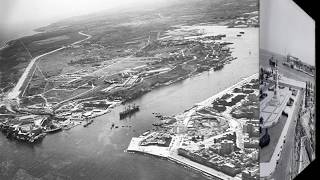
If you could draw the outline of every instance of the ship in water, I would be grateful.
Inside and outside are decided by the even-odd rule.
[[[87,120],[83,126],[84,127],[86,127],[92,123],[93,123],[93,120],[91,119],[89,120]]]
[[[122,119],[126,118],[126,117],[131,115],[136,112],[140,110],[139,106],[134,104],[135,105],[129,105],[125,107],[124,111],[123,111],[119,113],[120,119]]]
[[[60,125],[53,123],[52,124],[44,128],[46,130],[43,132],[48,133],[54,133],[62,130],[62,127]]]
[[[215,71],[221,70],[224,66],[224,64],[220,63],[222,64],[218,64],[212,69]]]

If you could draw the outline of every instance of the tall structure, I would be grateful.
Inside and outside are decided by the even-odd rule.
[[[273,57],[269,60],[271,61],[270,64],[272,70],[274,82],[275,82],[274,89],[274,94],[270,102],[270,104],[275,106],[280,104],[279,91],[278,93],[279,89],[279,77],[278,70],[277,61],[274,60]]]

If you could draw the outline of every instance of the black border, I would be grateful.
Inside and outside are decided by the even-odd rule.
[[[317,174],[318,176],[317,170],[319,171],[320,170],[319,166],[319,162],[320,154],[319,156],[320,144],[320,122],[317,122],[317,118],[316,119],[316,159],[303,171],[295,178],[295,180],[310,179],[317,179]],[[315,64],[317,68],[317,59],[319,59],[319,53],[317,53],[317,50],[319,46],[319,28],[317,24],[319,18],[316,13],[317,9],[317,0],[293,0],[296,4],[302,8],[315,22],[316,30],[316,36],[315,34],[316,40],[316,62]],[[319,69],[316,69],[316,95],[317,102],[315,103],[318,104],[319,94],[319,89],[320,91],[319,84],[319,77],[320,77],[319,73]],[[320,112],[316,110],[316,117],[319,117],[320,117],[319,113]],[[316,104],[316,109],[317,109],[317,105]]]

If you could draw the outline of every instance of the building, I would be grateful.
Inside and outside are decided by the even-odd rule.
[[[187,127],[182,123],[184,122],[178,122],[174,128],[173,129],[174,132],[178,134],[182,134],[186,132],[187,132]]]
[[[302,62],[299,60],[300,59],[289,54],[287,56],[287,62],[290,63],[296,64],[300,64]]]
[[[221,144],[220,143],[216,143],[212,145],[209,147],[209,151],[210,149],[213,153],[220,154],[221,148]]]
[[[258,180],[259,178],[259,168],[252,168],[250,169],[246,169],[242,171],[242,180]]]
[[[238,168],[236,168],[234,164],[230,163],[226,163],[222,165],[221,171],[228,175],[233,176],[234,176],[242,171]]]
[[[221,143],[221,149],[220,151],[221,155],[226,155],[231,154],[234,150],[234,142],[230,140],[223,140]]]
[[[256,124],[250,121],[251,122],[247,122],[244,126],[243,131],[244,133],[248,133],[249,137],[259,137],[260,134],[258,125],[260,124]]]
[[[249,136],[249,134],[247,133],[244,134],[244,139],[243,143],[245,148],[259,148],[259,135],[254,137]]]

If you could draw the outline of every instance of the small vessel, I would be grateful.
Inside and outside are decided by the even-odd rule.
[[[91,119],[89,120],[87,120],[85,124],[84,123],[83,127],[86,127],[92,123],[93,123],[93,120]]]
[[[140,110],[139,106],[134,104],[135,105],[130,106],[132,105],[130,105],[126,107],[125,106],[125,110],[119,113],[120,117],[120,119],[123,119],[128,116]]]
[[[151,131],[147,131],[145,132],[141,135],[145,136],[151,133],[149,132]]]
[[[219,64],[217,65],[213,68],[215,72],[216,71],[221,70],[224,66],[224,64]]]
[[[43,139],[46,135],[45,133],[41,133],[41,134],[36,135],[29,138],[29,142],[34,143],[32,142],[37,142]]]
[[[9,130],[10,126],[8,123],[9,122],[2,122],[4,123],[0,123],[0,130],[4,133],[5,133]]]
[[[47,133],[52,133],[57,132],[62,130],[62,127],[56,124],[53,124],[48,127],[50,128],[46,128],[44,132]]]
[[[162,122],[157,122],[152,124],[154,126],[161,126],[165,124]]]
[[[154,117],[158,118],[160,118],[164,117],[160,114],[159,114]]]

